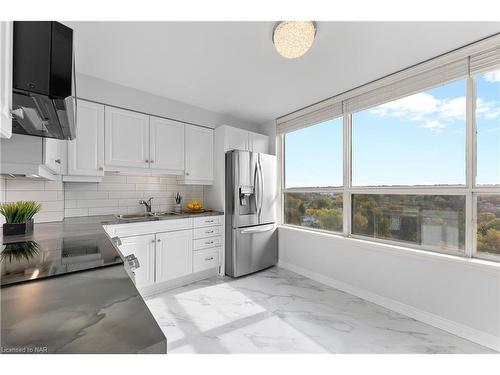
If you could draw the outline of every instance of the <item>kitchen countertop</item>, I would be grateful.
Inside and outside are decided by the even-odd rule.
[[[68,218],[61,222],[35,224],[33,234],[1,237],[2,253],[14,244],[21,244],[31,241],[38,243],[37,253],[26,259],[3,259],[0,264],[1,270],[1,318],[0,353],[166,353],[166,339],[126,271],[120,254],[103,229],[102,222],[114,220],[112,216]]]
[[[199,217],[206,216],[217,216],[224,215],[224,213],[219,211],[206,211],[198,213],[189,212],[185,212],[172,214],[161,216],[162,215],[154,216],[147,216],[136,218],[119,218],[115,216],[108,216],[109,219],[104,219],[102,222],[103,225],[109,225],[120,224],[141,222],[156,221],[171,220],[189,218]]]

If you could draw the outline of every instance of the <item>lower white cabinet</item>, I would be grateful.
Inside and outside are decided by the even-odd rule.
[[[219,258],[220,248],[213,248],[215,249],[210,249],[195,251],[193,257],[193,272],[198,272],[213,268],[219,266]]]
[[[119,237],[122,243],[119,248],[123,256],[134,254],[139,262],[139,268],[134,270],[136,286],[145,294],[167,288],[180,282],[195,281],[214,274],[224,268],[219,268],[223,259],[223,216],[200,216],[193,218],[187,218],[149,222],[143,222],[105,225],[104,228],[110,237]]]
[[[192,230],[183,230],[156,234],[156,282],[162,282],[184,276],[192,273],[192,251],[193,247],[192,240]]]
[[[140,267],[134,270],[136,287],[142,287],[151,285],[155,283],[155,249],[156,241],[154,234],[146,235],[121,238],[121,244],[119,247],[124,257],[131,254],[135,255],[139,262]]]

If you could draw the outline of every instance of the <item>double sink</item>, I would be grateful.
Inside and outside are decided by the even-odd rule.
[[[146,212],[142,214],[133,214],[115,215],[116,218],[122,220],[142,220],[146,219],[151,220],[159,220],[160,218],[172,216],[180,216],[183,214],[171,211],[166,211],[168,212]]]

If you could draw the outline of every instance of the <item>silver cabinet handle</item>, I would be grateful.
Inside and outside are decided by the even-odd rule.
[[[153,240],[150,241],[153,243],[157,242],[153,239]]]
[[[213,260],[215,258],[213,257],[208,257],[210,258],[205,258],[205,261]]]
[[[150,163],[154,163],[154,160],[150,160]]]
[[[104,168],[102,166],[98,168],[100,172],[101,171],[104,169]]]
[[[214,233],[214,230],[208,230],[204,232],[207,234]]]
[[[149,160],[147,159],[146,158],[145,163],[149,163]]]
[[[212,218],[211,220],[207,220],[204,222],[209,223],[213,223],[214,221]]]
[[[162,239],[157,239],[157,242],[160,242],[161,240]]]
[[[215,242],[213,241],[206,241],[205,244],[209,245],[207,244],[212,244]]]
[[[187,171],[185,172],[186,176],[189,176],[190,173]]]
[[[61,164],[61,159],[55,159],[54,161],[56,162],[54,163]]]

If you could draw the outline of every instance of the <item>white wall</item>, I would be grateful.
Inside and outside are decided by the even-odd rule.
[[[77,74],[77,96],[80,98],[125,108],[146,113],[213,128],[223,125],[229,125],[253,131],[258,129],[259,125],[226,115],[217,113],[184,103],[121,85],[83,74]]]
[[[279,227],[279,253],[280,265],[332,286],[415,318],[500,351],[500,268],[483,264],[479,260],[469,261],[451,256],[430,254],[390,246],[286,227]]]

